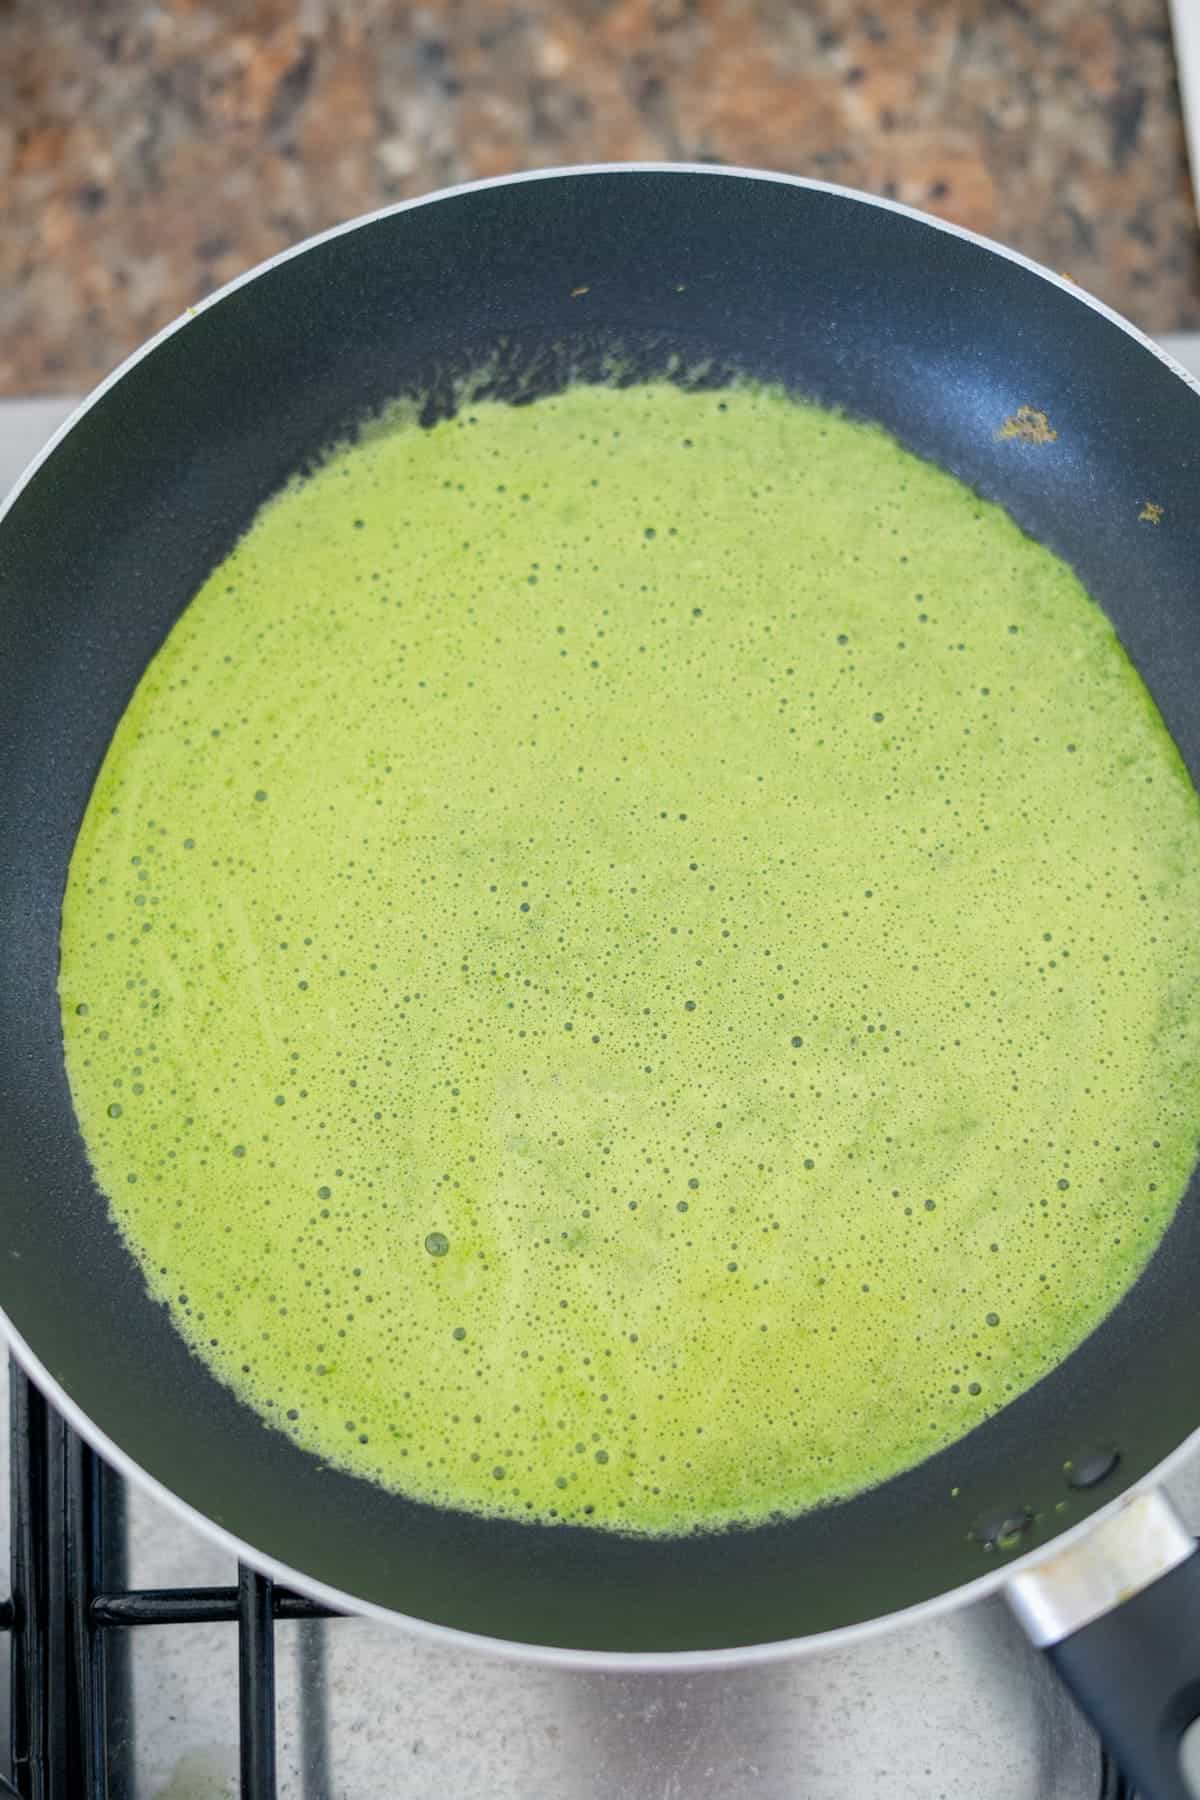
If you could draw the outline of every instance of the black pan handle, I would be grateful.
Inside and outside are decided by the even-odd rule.
[[[1043,1651],[1099,1733],[1140,1800],[1200,1800],[1200,1552],[1163,1492],[1153,1490],[1135,1495],[1087,1535],[1012,1578],[1007,1599],[1032,1641]]]

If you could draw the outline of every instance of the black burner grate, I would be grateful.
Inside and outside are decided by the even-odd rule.
[[[0,1775],[0,1793],[24,1800],[126,1800],[129,1790],[131,1720],[123,1633],[138,1626],[225,1621],[237,1624],[241,1793],[244,1800],[276,1800],[275,1620],[329,1618],[330,1611],[240,1564],[237,1587],[129,1590],[126,1585],[123,1481],[75,1433],[14,1363],[10,1368],[11,1502],[11,1599],[0,1601],[0,1629],[12,1633],[11,1759],[15,1788]],[[1099,1800],[1132,1800],[1122,1778],[1105,1758]]]
[[[130,1591],[125,1587],[124,1495],[122,1482],[62,1419],[15,1364],[10,1368],[11,1440],[11,1599],[0,1603],[0,1627],[12,1632],[11,1759],[15,1788],[0,1778],[0,1791],[31,1800],[115,1800],[127,1790],[120,1768],[128,1759],[129,1714],[122,1656],[112,1653],[113,1639],[133,1626],[228,1620],[237,1624],[241,1790],[244,1800],[274,1800],[276,1792],[275,1667],[274,1620],[328,1617],[329,1609],[276,1586],[270,1579],[240,1565],[238,1587]]]

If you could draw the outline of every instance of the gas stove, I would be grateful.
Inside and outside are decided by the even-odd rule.
[[[21,1794],[45,1800],[268,1800],[374,1800],[776,1800],[1121,1800],[1124,1791],[1100,1746],[997,1599],[842,1650],[764,1668],[676,1676],[580,1673],[528,1667],[467,1650],[439,1648],[369,1620],[330,1616],[248,1572],[161,1506],[107,1472],[16,1373],[0,1395],[0,1458],[12,1480],[0,1483],[0,1551],[9,1542],[22,1631],[12,1632],[13,1607],[0,1606],[0,1658],[13,1665],[10,1718],[3,1718],[9,1683],[0,1688],[0,1767]],[[0,402],[0,494],[70,408],[64,401]],[[1171,1485],[1184,1519],[1200,1533],[1200,1456]],[[1200,374],[1200,338],[1170,345]]]
[[[109,1472],[15,1371],[4,1440],[11,1463],[11,1519],[0,1518],[12,1548],[12,1592],[21,1596],[21,1631],[0,1634],[12,1667],[9,1774],[18,1793],[42,1800],[329,1800],[626,1800],[1087,1800],[1131,1800],[1097,1740],[997,1599],[848,1648],[765,1668],[683,1675],[602,1674],[532,1668],[473,1651],[435,1647],[373,1621],[333,1616],[245,1569],[173,1515]],[[1200,1458],[1172,1491],[1191,1523],[1200,1529]]]

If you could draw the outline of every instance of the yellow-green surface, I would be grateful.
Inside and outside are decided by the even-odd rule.
[[[519,409],[488,403],[432,429],[379,429],[269,504],[172,631],[121,720],[80,833],[64,905],[61,989],[68,1072],[88,1152],[123,1233],[190,1344],[234,1390],[318,1456],[413,1495],[494,1513],[654,1532],[754,1521],[862,1489],[949,1443],[1052,1368],[1110,1309],[1155,1248],[1187,1180],[1200,1120],[1200,809],[1177,752],[1106,620],[1067,569],[994,508],[874,430],[758,390],[690,393],[665,383],[620,391],[583,386]]]

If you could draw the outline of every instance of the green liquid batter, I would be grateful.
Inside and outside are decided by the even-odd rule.
[[[179,621],[142,679],[107,754],[77,843],[63,911],[61,992],[68,1073],[87,1150],[122,1233],[192,1348],[247,1403],[326,1461],[419,1498],[487,1513],[654,1533],[755,1522],[855,1492],[949,1444],[1050,1370],[1104,1317],[1149,1259],[1186,1185],[1200,1122],[1200,806],[1173,744],[1107,621],[1067,567],[965,487],[871,428],[751,387],[692,393],[665,382],[627,389],[579,386],[522,408],[488,402],[426,431],[403,419],[373,431],[271,502]]]

